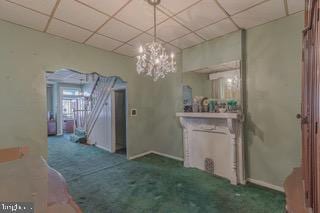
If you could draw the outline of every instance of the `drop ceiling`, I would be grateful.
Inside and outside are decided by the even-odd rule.
[[[18,24],[23,26],[85,44],[131,57],[137,55],[138,46],[152,40],[153,28],[153,8],[144,0],[0,0],[0,19]],[[304,10],[304,0],[162,0],[157,12],[158,37],[170,51],[176,52],[214,38],[242,29],[248,29]]]

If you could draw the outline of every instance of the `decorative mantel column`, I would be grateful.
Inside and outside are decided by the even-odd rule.
[[[242,123],[239,114],[235,113],[177,113],[176,116],[179,117],[181,125],[183,129],[184,157],[184,167],[194,167],[205,171],[205,161],[209,159],[214,163],[213,174],[224,177],[229,179],[232,184],[239,184],[237,183],[245,184],[244,165],[244,158],[242,136]]]

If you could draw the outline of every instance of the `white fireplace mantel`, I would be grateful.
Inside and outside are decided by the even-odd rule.
[[[242,126],[241,115],[238,113],[194,113],[189,112],[185,113],[176,113],[176,116],[180,118],[180,122],[183,129],[184,157],[184,167],[192,167],[204,170],[204,162],[207,157],[214,161],[214,174],[229,179],[232,184],[239,184],[237,183],[245,184],[244,159],[242,133]]]
[[[193,118],[216,118],[233,119],[240,119],[240,114],[236,113],[203,113],[205,112],[201,113],[186,112],[184,113],[176,113],[177,118],[178,117]]]

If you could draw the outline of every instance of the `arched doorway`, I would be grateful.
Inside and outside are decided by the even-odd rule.
[[[116,76],[103,76],[96,73],[83,73],[68,69],[61,69],[54,72],[46,72],[47,90],[47,108],[48,134],[49,138],[60,137],[74,143],[78,143],[95,146],[112,153],[118,152],[126,155],[127,151],[127,83]]]

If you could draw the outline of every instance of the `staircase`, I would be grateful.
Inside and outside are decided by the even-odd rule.
[[[110,95],[112,90],[114,87],[118,78],[116,77],[107,77],[99,76],[94,85],[90,96],[82,99],[83,103],[78,105],[78,108],[74,112],[75,124],[76,128],[73,135],[69,136],[71,141],[77,143],[87,143],[87,139],[88,139],[102,110]]]
[[[76,128],[74,134],[73,133],[70,137],[70,141],[72,142],[79,143],[87,143],[87,136],[85,130],[78,128]]]

